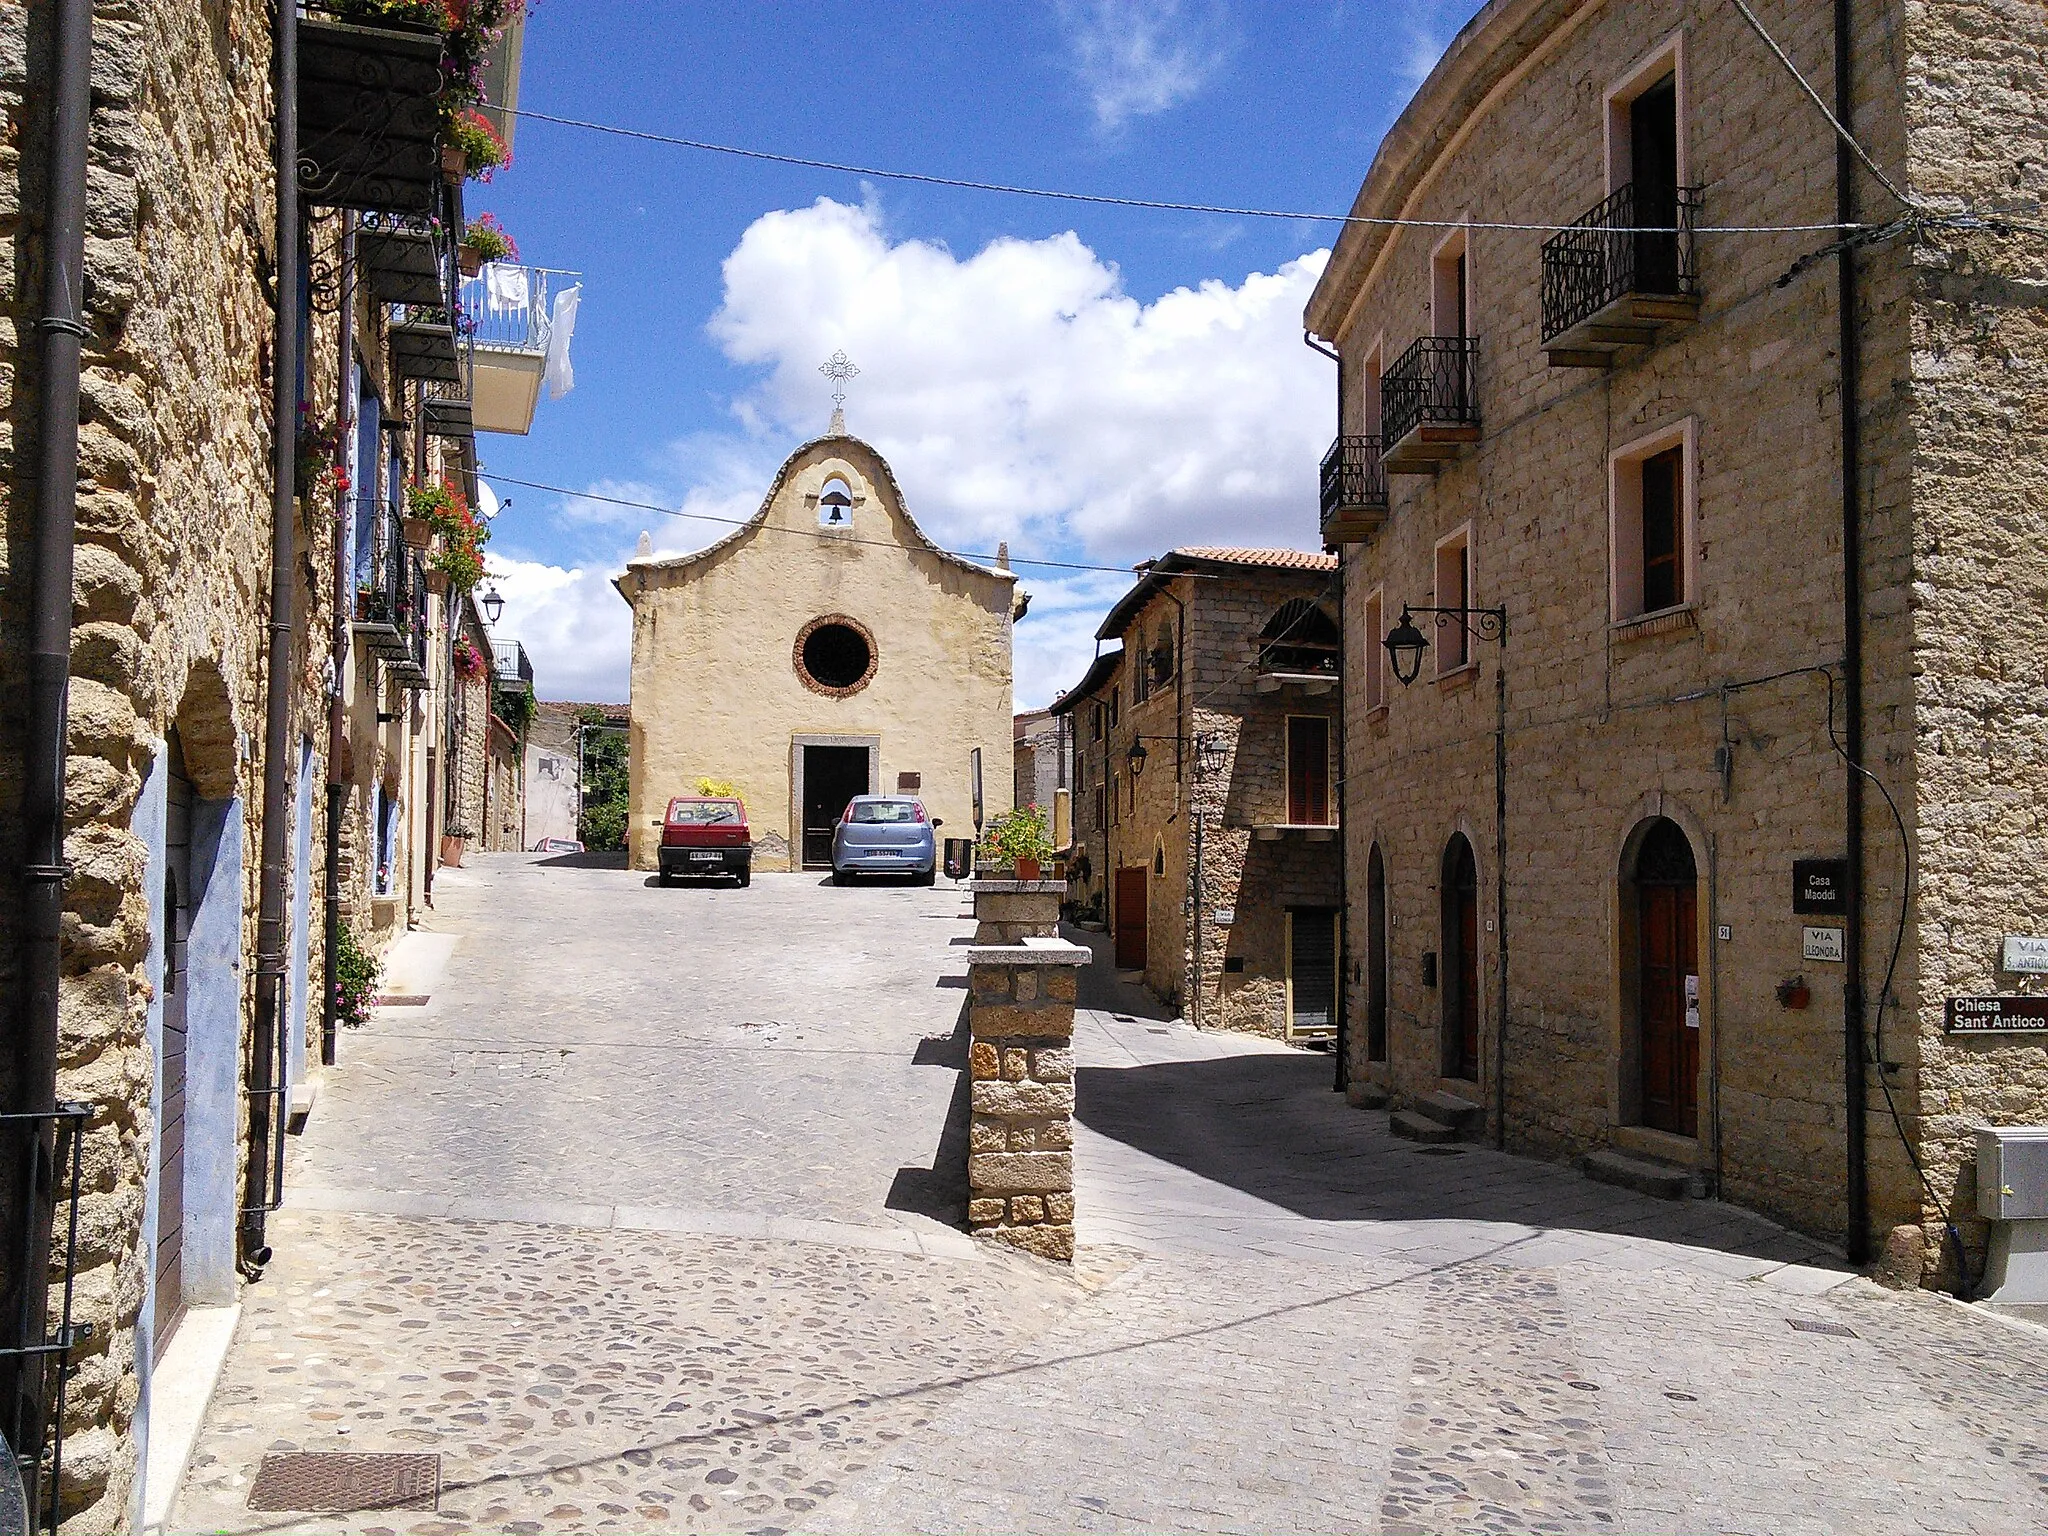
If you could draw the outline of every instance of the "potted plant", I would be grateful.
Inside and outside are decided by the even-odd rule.
[[[457,507],[467,510],[459,493],[447,484],[425,485],[413,480],[406,486],[406,512],[402,519],[406,544],[414,550],[425,551],[442,525],[455,520]]]
[[[466,225],[458,252],[463,273],[468,276],[478,276],[484,264],[506,260],[517,261],[519,256],[517,245],[493,214],[486,212]]]
[[[425,574],[425,585],[429,594],[436,597],[446,597],[449,591],[450,581],[447,572],[439,565],[437,556],[430,562]]]
[[[465,827],[458,824],[444,825],[441,841],[441,864],[445,867],[460,867],[466,841],[469,835]]]
[[[442,151],[442,169],[453,180],[471,178],[488,183],[496,170],[510,164],[510,152],[489,121],[481,112],[472,108],[454,112],[446,126],[446,139]]]
[[[453,652],[453,665],[458,676],[464,680],[473,680],[480,676],[485,669],[484,657],[467,635],[457,639]]]
[[[998,814],[989,824],[984,834],[984,844],[997,863],[1014,869],[1015,877],[1021,881],[1035,881],[1041,879],[1043,862],[1051,858],[1054,851],[1044,815],[1038,806],[1033,805]]]

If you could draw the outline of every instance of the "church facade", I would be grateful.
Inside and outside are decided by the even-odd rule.
[[[947,554],[917,528],[887,463],[869,444],[838,431],[802,446],[783,464],[756,515],[730,535],[693,555],[634,559],[614,584],[633,610],[628,847],[633,868],[652,870],[667,799],[697,792],[703,778],[732,785],[746,802],[758,871],[828,867],[832,827],[856,793],[914,793],[945,826],[940,836],[973,836],[973,753],[979,748],[986,815],[1010,807],[1012,628],[1019,600],[1014,573]]]

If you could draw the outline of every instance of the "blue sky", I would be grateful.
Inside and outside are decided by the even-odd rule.
[[[789,449],[825,427],[831,388],[816,366],[843,345],[864,371],[849,387],[848,424],[892,459],[920,525],[948,547],[1124,565],[1179,542],[1315,545],[1314,469],[1335,420],[1332,366],[1301,346],[1299,314],[1332,226],[1056,203],[764,164],[523,120],[512,167],[467,193],[470,212],[497,212],[530,262],[582,273],[573,393],[541,405],[530,437],[480,436],[485,472],[744,518]],[[1382,134],[1456,29],[1478,8],[1472,0],[1277,5],[1225,0],[1042,0],[943,7],[910,3],[729,5],[537,0],[526,27],[521,106],[530,110],[857,164],[1146,198],[1330,211],[1347,209]],[[501,630],[527,642],[544,697],[626,698],[626,610],[608,584],[646,528],[661,551],[698,547],[725,529],[502,484],[492,555],[508,603]],[[1042,704],[1085,665],[1094,623],[1128,578],[1020,569],[1035,605],[1017,633],[1017,707]]]

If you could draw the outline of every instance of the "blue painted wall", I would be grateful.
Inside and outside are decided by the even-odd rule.
[[[289,975],[290,999],[288,1015],[290,1022],[286,1069],[287,1089],[305,1081],[309,1000],[309,928],[313,819],[313,741],[303,738],[299,758],[295,804],[290,927]]]
[[[245,826],[240,799],[194,802],[192,836],[192,914],[186,954],[190,987],[188,1001],[186,1178],[183,1282],[189,1305],[231,1305],[236,1291],[235,1245],[240,1136],[240,1069],[243,1005],[243,873]]]

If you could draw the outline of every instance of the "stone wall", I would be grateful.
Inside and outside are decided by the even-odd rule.
[[[1540,344],[1540,235],[1475,229],[1469,243],[1483,439],[1433,477],[1395,477],[1387,526],[1347,554],[1345,821],[1352,920],[1352,1069],[1415,1096],[1442,1084],[1441,989],[1423,985],[1423,956],[1440,952],[1438,873],[1447,838],[1464,831],[1480,866],[1482,1020],[1490,1038],[1497,1005],[1493,745],[1495,668],[1507,677],[1508,1142],[1564,1154],[1627,1136],[1640,1121],[1633,997],[1625,983],[1632,841],[1651,817],[1677,821],[1696,858],[1701,982],[1699,1136],[1658,1148],[1704,1167],[1727,1195],[1824,1234],[1844,1233],[1843,967],[1805,959],[1790,888],[1794,858],[1842,856],[1845,771],[1828,738],[1828,668],[1843,656],[1837,325],[1832,261],[1778,284],[1814,236],[1700,237],[1701,317],[1606,371],[1548,367]],[[2015,882],[2039,854],[2011,835],[2043,788],[2002,678],[2039,672],[1999,635],[1993,612],[2038,586],[2037,553],[2010,531],[2034,479],[2016,424],[2039,445],[2040,296],[2011,275],[2012,246],[1940,240],[1880,246],[1861,256],[1866,762],[1897,798],[1923,854],[1914,915],[1879,1050],[1906,1128],[1949,1199],[1967,1176],[1965,1119],[2042,1114],[2038,1046],[1952,1045],[1939,1035],[1942,992],[1992,990],[1995,934],[2039,907]],[[1450,128],[1412,107],[1370,180],[1416,219],[1563,222],[1603,195],[1601,92],[1675,32],[1683,35],[1687,180],[1706,184],[1706,223],[1808,224],[1833,218],[1834,146],[1826,125],[1732,11],[1664,0],[1627,7],[1507,5],[1417,99],[1433,111],[1495,93],[1447,151]],[[1883,165],[1907,164],[1932,187],[1987,197],[2012,174],[2039,183],[2039,12],[1937,3],[1858,10],[1857,127]],[[1687,608],[1654,624],[1613,623],[1609,599],[1608,454],[1643,434],[1687,423],[1696,441],[1697,504]],[[1384,337],[1383,366],[1429,326],[1430,232],[1348,236],[1309,317],[1344,350],[1350,432],[1362,430],[1366,355]],[[1470,523],[1476,604],[1507,606],[1507,645],[1479,644],[1472,670],[1388,687],[1386,710],[1365,708],[1364,669],[1384,665],[1363,609],[1377,588],[1390,626],[1402,602],[1431,602],[1434,542]],[[1874,1004],[1905,894],[1900,842],[1875,791],[1865,843],[1867,988]],[[1864,1111],[1875,1229],[1929,1215],[1874,1076]],[[1387,870],[1389,1059],[1366,1060],[1365,870],[1376,845]],[[1828,10],[1779,3],[1758,12],[1810,79],[1832,73]],[[1781,1006],[1778,984],[1799,975],[1811,986],[1810,1007]],[[1481,1099],[1494,1098],[1491,1038]]]

